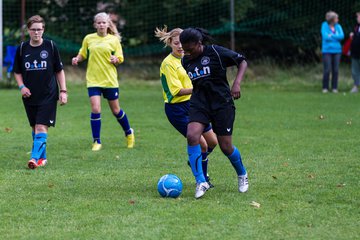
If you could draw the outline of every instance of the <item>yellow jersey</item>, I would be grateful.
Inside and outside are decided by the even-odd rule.
[[[181,59],[176,57],[171,54],[169,54],[163,61],[160,68],[160,77],[163,89],[163,97],[165,103],[177,103],[186,101],[190,99],[191,95],[176,96],[182,88],[193,88],[191,81],[181,63]]]
[[[110,63],[110,56],[114,55],[119,58],[119,63],[123,63],[124,59],[123,53],[119,38],[113,35],[109,34],[105,36],[100,36],[96,33],[92,33],[85,36],[83,40],[81,50],[80,48],[79,53],[84,59],[88,59],[86,75],[87,87],[93,87],[114,88],[119,86],[117,76],[117,70],[114,64]]]

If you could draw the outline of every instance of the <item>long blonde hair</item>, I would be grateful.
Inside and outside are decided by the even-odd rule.
[[[155,36],[161,41],[165,44],[165,48],[166,46],[170,46],[172,39],[173,38],[179,36],[183,30],[184,29],[178,28],[173,29],[169,32],[168,33],[168,28],[165,24],[164,27],[161,29],[157,27],[155,31]]]
[[[100,12],[94,16],[94,26],[98,18],[103,18],[108,22],[109,26],[107,29],[107,33],[110,34],[111,34],[119,38],[119,40],[121,40],[121,36],[117,29],[116,25],[112,22],[110,17],[107,13],[103,12]]]

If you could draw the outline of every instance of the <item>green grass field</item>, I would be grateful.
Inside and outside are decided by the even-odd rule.
[[[48,149],[49,164],[44,168],[29,171],[26,166],[31,145],[31,135],[18,90],[0,90],[0,122],[1,150],[0,189],[0,239],[360,239],[360,177],[360,95],[340,94],[321,94],[317,85],[309,80],[299,81],[280,73],[282,83],[247,81],[243,86],[243,97],[236,102],[237,112],[234,133],[234,143],[240,150],[249,173],[250,189],[246,194],[238,194],[236,174],[218,147],[210,157],[209,170],[215,186],[200,200],[194,200],[195,184],[190,170],[187,165],[186,142],[169,124],[164,114],[160,84],[156,82],[136,82],[126,81],[121,83],[121,105],[127,113],[136,134],[136,148],[132,150],[126,149],[123,133],[104,101],[102,115],[102,134],[103,150],[95,153],[91,151],[91,136],[89,120],[90,109],[85,87],[80,84],[69,84],[69,104],[58,108],[57,127],[49,130]],[[177,199],[162,199],[157,192],[156,185],[159,178],[166,173],[174,173],[182,179],[184,187],[181,197]],[[260,204],[260,209],[251,205],[252,200]]]

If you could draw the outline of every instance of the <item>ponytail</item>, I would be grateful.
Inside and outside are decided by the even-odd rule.
[[[195,29],[201,33],[202,37],[202,43],[209,43],[215,40],[213,38],[210,34],[206,29],[197,27]]]
[[[108,33],[113,35],[119,38],[120,42],[121,40],[121,36],[117,29],[116,25],[110,20],[112,19],[109,19],[109,26],[107,30]]]
[[[191,43],[195,43],[200,42],[204,44],[211,43],[213,40],[212,36],[209,33],[206,29],[200,28],[187,28],[182,32],[180,36],[180,40],[182,44]]]
[[[161,29],[157,27],[155,31],[155,37],[159,38],[159,40],[165,44],[165,48],[167,46],[170,46],[172,39],[173,38],[179,36],[183,30],[180,28],[176,28],[168,32],[168,28],[165,24],[164,27]]]

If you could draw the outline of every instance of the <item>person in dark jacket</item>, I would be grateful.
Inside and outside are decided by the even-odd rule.
[[[360,79],[360,11],[356,13],[357,22],[354,28],[354,31],[350,33],[350,37],[352,40],[350,51],[351,53],[351,63],[352,76],[354,81],[354,85],[350,92],[352,93],[356,93],[359,91]]]

